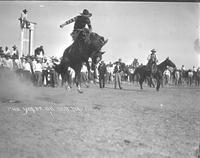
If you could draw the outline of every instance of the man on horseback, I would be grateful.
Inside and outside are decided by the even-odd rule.
[[[156,50],[154,49],[152,49],[151,52],[152,52],[148,57],[148,62],[147,67],[148,65],[151,71],[151,73],[155,73],[157,68],[156,64],[157,65],[156,63],[158,62],[156,54]]]
[[[90,13],[87,9],[85,9],[82,11],[84,12],[79,15],[67,21],[61,25],[59,26],[62,28],[66,25],[71,24],[69,23],[75,22],[74,27],[74,29],[72,33],[71,34],[72,37],[74,41],[75,41],[78,36],[80,32],[81,31],[85,28],[86,24],[88,27],[90,32],[92,32],[92,28],[90,20],[91,15],[92,17],[92,13]]]
[[[65,22],[65,23],[59,26],[62,28],[66,25],[71,23],[74,22],[74,29],[72,33],[71,34],[72,37],[74,42],[68,47],[64,51],[62,59],[59,65],[55,65],[55,68],[58,73],[60,73],[63,78],[66,74],[66,70],[64,70],[68,67],[71,67],[75,72],[75,79],[76,85],[78,88],[78,90],[81,94],[80,86],[81,74],[80,76],[82,64],[85,62],[88,70],[88,77],[90,72],[89,58],[91,58],[93,67],[95,67],[102,58],[102,54],[105,53],[101,51],[101,48],[106,44],[108,40],[104,40],[104,36],[100,36],[96,33],[92,32],[92,28],[90,20],[90,17],[93,15],[86,9],[85,8],[81,14]],[[84,27],[88,26],[88,29]]]

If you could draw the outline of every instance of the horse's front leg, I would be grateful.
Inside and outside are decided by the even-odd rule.
[[[90,70],[91,69],[88,61],[86,61],[86,65],[88,73],[88,77],[87,75],[88,81],[91,75]]]
[[[156,76],[157,85],[156,90],[159,91],[160,86],[162,78],[162,76],[159,72]]]
[[[70,90],[71,86],[70,88],[69,83],[67,76],[69,74],[65,73],[63,73],[61,74],[62,80],[62,86],[66,86],[65,87],[66,90]]]
[[[77,89],[79,93],[83,93],[83,90],[82,92],[80,84],[81,80],[81,76],[80,71],[76,71],[75,74],[75,81],[77,88]]]

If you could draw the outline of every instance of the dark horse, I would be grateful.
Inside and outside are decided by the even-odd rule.
[[[142,85],[145,79],[151,78],[152,77],[156,79],[157,83],[156,90],[159,91],[160,86],[164,70],[165,71],[168,65],[169,66],[174,68],[176,67],[174,63],[168,58],[165,58],[167,59],[158,65],[157,66],[157,71],[156,69],[155,73],[151,73],[151,69],[146,65],[139,67],[135,70],[134,75],[139,74],[139,80],[140,88],[143,89]]]
[[[101,51],[101,48],[105,45],[107,41],[104,40],[104,37],[97,35],[99,34],[94,33],[90,33],[88,29],[83,29],[79,34],[77,38],[73,43],[73,44],[66,48],[63,54],[61,61],[59,65],[54,64],[54,67],[56,71],[60,74],[61,74],[62,80],[67,81],[68,81],[69,75],[68,71],[68,67],[71,67],[75,72],[75,82],[79,92],[82,93],[80,86],[81,76],[80,71],[81,73],[82,64],[85,62],[89,73],[90,71],[90,66],[88,60],[90,57],[92,60],[92,65],[96,65],[102,58],[102,54],[105,53]]]

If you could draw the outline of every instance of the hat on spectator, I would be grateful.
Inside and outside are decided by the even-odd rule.
[[[157,51],[154,49],[152,49],[151,52],[154,53]]]
[[[22,11],[25,13],[29,12],[25,9]]]
[[[17,48],[15,44],[12,48]]]

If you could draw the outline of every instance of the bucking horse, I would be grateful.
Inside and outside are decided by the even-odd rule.
[[[95,67],[94,65],[98,64],[99,60],[100,62],[102,58],[102,55],[106,52],[102,52],[101,49],[107,42],[109,40],[106,40],[101,36],[96,33],[92,32],[89,32],[89,30],[85,28],[79,33],[79,35],[78,36],[72,44],[64,50],[64,51],[60,64],[54,64],[54,68],[60,75],[61,73],[62,80],[65,82],[69,82],[68,79],[69,78],[68,67],[71,67],[75,72],[75,83],[77,87],[78,92],[82,93],[84,91],[82,91],[80,86],[81,78],[81,71],[82,65],[85,61],[87,68],[87,69],[90,74],[90,71],[91,67]],[[90,57],[92,60],[92,65],[90,68],[89,59]]]
[[[166,69],[168,65],[169,66],[174,68],[176,67],[174,63],[168,58],[165,58],[167,59],[158,65],[157,66],[156,71],[152,73],[151,68],[146,65],[136,68],[136,69],[133,75],[134,77],[137,74],[139,74],[139,80],[140,88],[143,89],[142,85],[145,79],[152,78],[152,77],[155,78],[157,83],[156,90],[159,91],[160,86],[163,75],[163,73]]]

